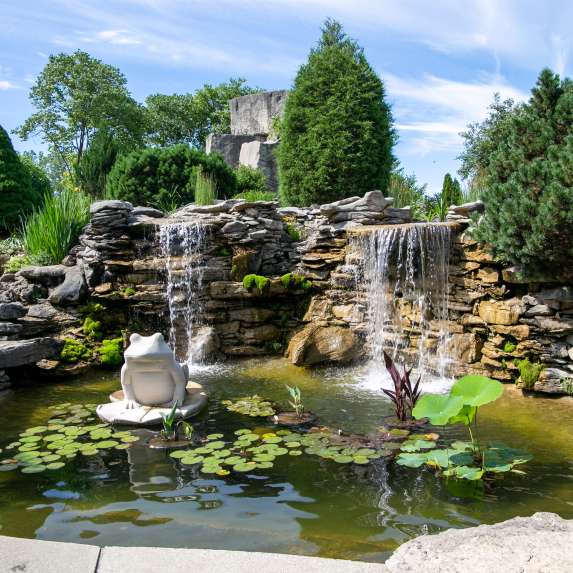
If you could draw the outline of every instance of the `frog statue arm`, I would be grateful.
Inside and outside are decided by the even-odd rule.
[[[135,397],[135,393],[131,381],[131,377],[129,371],[129,367],[126,361],[121,368],[121,384],[124,394],[125,407],[128,409],[136,408],[140,406]]]
[[[177,362],[173,356],[173,366],[171,373],[175,386],[174,395],[171,404],[172,407],[176,405],[180,406],[184,403],[186,395],[186,389],[189,370],[187,364],[182,364]]]

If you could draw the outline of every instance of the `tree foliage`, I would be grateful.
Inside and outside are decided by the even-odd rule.
[[[148,133],[147,140],[151,145],[168,146],[183,143],[203,149],[208,133],[230,133],[230,113],[228,103],[230,99],[259,91],[246,85],[246,79],[236,78],[215,86],[207,84],[193,93],[165,95],[161,94],[154,94],[146,97],[146,120]]]
[[[166,148],[151,148],[139,149],[118,158],[107,178],[106,187],[106,196],[131,201],[134,205],[153,206],[167,210],[192,202],[194,198],[198,166],[202,166],[204,173],[213,177],[219,197],[230,197],[235,193],[236,182],[234,173],[219,154],[208,154],[183,144]]]
[[[475,237],[492,244],[499,259],[523,265],[526,270],[570,268],[573,251],[573,81],[561,78],[546,68],[541,73],[529,101],[520,105],[495,100],[488,118],[481,124],[473,125],[465,135],[462,174],[479,173],[484,185],[483,197],[486,212],[474,232]]]
[[[452,205],[460,205],[463,201],[463,195],[460,183],[457,179],[453,178],[449,172],[444,177],[441,195],[441,200],[446,207],[447,208]]]
[[[392,149],[395,139],[390,110],[386,102],[384,85],[368,63],[362,49],[357,43],[347,37],[337,21],[327,20],[322,30],[322,36],[316,48],[312,49],[307,63],[300,68],[286,103],[284,119],[281,124],[281,142],[278,153],[281,195],[284,203],[301,206],[327,202],[375,189],[386,191],[393,162]]]
[[[31,211],[42,202],[43,190],[40,175],[26,163],[22,161],[15,151],[9,136],[5,130],[0,126],[0,231],[11,230],[19,224],[21,217]]]
[[[126,86],[126,79],[118,69],[93,58],[85,52],[78,50],[72,54],[63,53],[52,55],[30,90],[30,99],[36,110],[15,132],[24,140],[38,134],[49,146],[51,152],[58,154],[65,163],[68,172],[72,172],[72,162],[79,162],[83,153],[99,126],[104,122],[116,131],[117,137],[127,140],[141,140],[144,130],[142,107],[131,98]]]

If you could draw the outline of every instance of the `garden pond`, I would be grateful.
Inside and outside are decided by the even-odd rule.
[[[277,456],[271,467],[218,475],[201,473],[198,465],[184,465],[166,451],[126,441],[125,449],[107,448],[40,473],[23,473],[19,470],[0,472],[0,535],[106,545],[186,547],[275,552],[383,562],[398,545],[421,534],[506,520],[540,511],[556,512],[565,518],[573,518],[573,433],[572,398],[551,399],[528,396],[508,385],[501,399],[480,409],[480,434],[485,441],[499,441],[527,451],[534,459],[521,467],[525,474],[506,474],[491,485],[463,480],[439,479],[430,468],[407,468],[379,458],[364,464],[338,463],[311,454]],[[301,389],[305,407],[319,415],[320,423],[349,432],[368,433],[380,426],[382,418],[393,413],[390,401],[380,393],[360,384],[362,369],[320,369],[312,371],[294,367],[282,359],[241,362],[194,372],[193,379],[203,384],[210,396],[209,406],[193,423],[196,435],[223,434],[222,440],[234,440],[236,430],[274,431],[264,418],[253,418],[227,411],[222,401],[256,393],[287,407],[289,398],[284,384],[296,385]],[[107,402],[109,393],[119,388],[119,374],[97,372],[81,378],[54,383],[24,382],[0,400],[0,449],[16,439],[21,431],[47,423],[59,403],[90,404]],[[443,437],[468,439],[463,425],[436,429]]]

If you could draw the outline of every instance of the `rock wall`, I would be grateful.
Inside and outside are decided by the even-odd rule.
[[[201,347],[204,358],[211,360],[257,355],[286,354],[294,364],[348,363],[368,357],[367,317],[368,303],[360,281],[361,253],[352,246],[357,236],[379,226],[410,223],[410,209],[397,209],[381,192],[373,191],[362,197],[353,197],[313,209],[281,208],[274,202],[223,201],[211,206],[186,206],[167,218],[157,209],[141,208],[122,201],[103,201],[91,205],[91,220],[65,264],[43,267],[30,267],[0,276],[0,388],[7,385],[5,370],[33,362],[50,371],[57,366],[63,339],[69,337],[84,341],[82,304],[99,304],[117,329],[147,333],[172,331],[185,334],[184,316],[176,310],[188,303],[185,281],[191,281],[198,322],[191,328],[192,340],[181,337],[180,353],[185,353],[189,344]],[[449,334],[450,372],[455,375],[482,373],[507,382],[518,378],[521,359],[544,366],[537,380],[521,380],[530,390],[573,394],[573,285],[561,284],[550,278],[523,279],[517,271],[498,264],[486,247],[471,239],[466,231],[469,215],[483,208],[477,204],[450,209],[452,234],[447,325],[430,323],[430,343],[444,325]],[[162,228],[179,224],[201,226],[207,237],[190,274],[189,261],[177,253],[166,258],[159,241]],[[407,354],[415,354],[420,340],[419,317],[405,304],[402,310]],[[242,280],[248,275],[257,275],[263,282],[245,287]],[[167,289],[168,269],[175,278],[171,289]]]

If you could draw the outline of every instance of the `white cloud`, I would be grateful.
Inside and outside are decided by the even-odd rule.
[[[140,45],[142,41],[126,30],[102,30],[98,32],[91,38],[84,38],[88,41],[94,41],[92,42],[101,41],[116,45],[120,45],[124,46],[129,45]]]
[[[389,99],[394,105],[393,110],[397,126],[402,138],[408,140],[407,152],[412,155],[429,153],[433,151],[450,151],[457,154],[461,147],[462,140],[459,133],[465,129],[468,123],[482,120],[486,116],[494,94],[499,93],[503,99],[509,98],[519,101],[526,99],[529,95],[510,85],[501,76],[483,76],[480,81],[469,83],[451,80],[428,74],[419,79],[401,77],[391,74],[383,73]]]
[[[19,86],[9,81],[5,80],[0,80],[0,90],[4,90],[15,89]]]

